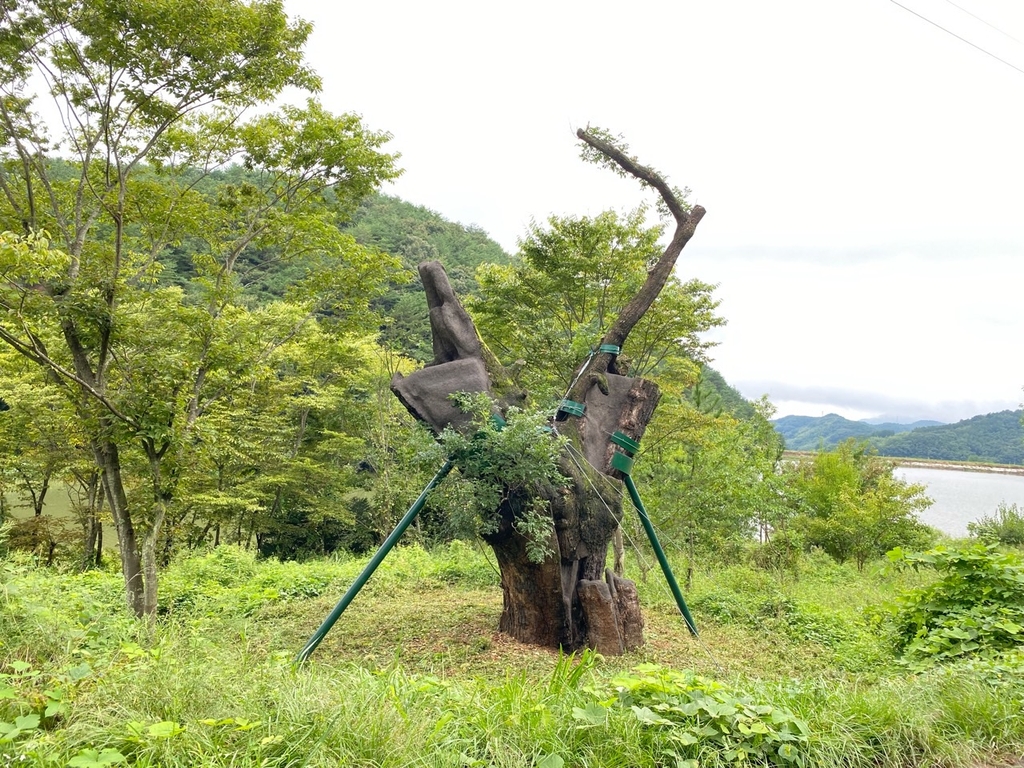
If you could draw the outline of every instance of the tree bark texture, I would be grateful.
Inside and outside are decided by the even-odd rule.
[[[635,585],[605,567],[609,545],[622,519],[622,475],[610,464],[616,449],[610,436],[619,431],[639,444],[661,396],[654,382],[627,377],[616,366],[617,352],[668,282],[678,257],[706,211],[700,206],[689,207],[659,173],[647,167],[595,133],[580,129],[578,138],[616,167],[658,192],[676,223],[671,240],[634,297],[624,306],[600,343],[603,348],[578,366],[566,399],[586,405],[581,417],[559,411],[552,427],[568,440],[559,466],[568,483],[540,491],[554,521],[550,545],[554,553],[539,564],[529,561],[526,539],[514,524],[536,498],[523,497],[524,491],[508,488],[498,510],[496,531],[484,537],[495,552],[501,572],[503,607],[499,628],[520,641],[569,650],[590,647],[606,654],[622,653],[643,644],[643,622]],[[472,321],[454,292],[439,262],[424,262],[418,267],[427,298],[433,340],[434,362],[408,376],[395,375],[390,387],[410,412],[438,433],[449,425],[459,431],[468,427],[471,419],[451,402],[453,393],[489,393],[497,413],[526,399],[480,339]]]
[[[126,600],[129,608],[137,617],[145,616],[145,601],[144,570],[138,547],[134,525],[128,512],[128,503],[121,475],[121,465],[116,444],[108,440],[97,440],[92,443],[97,465],[100,469],[104,493],[108,501],[116,530],[126,590]]]
[[[544,489],[541,493],[554,519],[550,547],[554,554],[537,564],[527,557],[527,539],[514,524],[535,499],[509,488],[497,512],[498,528],[485,537],[495,553],[501,573],[504,606],[498,629],[523,642],[572,650],[588,646],[613,655],[642,645],[642,620],[635,585],[605,569],[609,544],[621,518],[621,480],[610,464],[614,448],[609,436],[617,430],[639,442],[658,401],[658,388],[652,382],[606,373],[591,379],[583,391],[584,415],[555,421],[555,429],[570,441],[559,468],[569,481],[565,487]],[[470,417],[452,404],[450,394],[487,392],[494,399],[496,412],[525,399],[512,385],[504,370],[479,339],[471,319],[452,290],[441,264],[427,261],[418,268],[427,294],[434,341],[435,361],[406,377],[396,374],[391,389],[412,414],[438,432],[449,426],[459,430],[469,427]]]

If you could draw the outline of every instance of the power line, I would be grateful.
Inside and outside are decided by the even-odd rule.
[[[1020,40],[965,8],[950,0],[946,0],[946,2],[968,15],[977,20],[1011,40],[1019,44],[1022,44]]]
[[[930,24],[998,61],[1024,75],[1024,69],[1017,66],[1001,58],[995,54],[963,37],[921,14],[895,0],[889,0],[894,4]]]

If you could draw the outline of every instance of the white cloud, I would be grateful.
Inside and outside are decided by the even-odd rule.
[[[715,3],[595,0],[585,6],[525,0],[515,5],[397,0],[345,5],[288,0],[287,8],[317,23],[309,58],[325,79],[323,98],[331,109],[359,111],[371,126],[392,131],[406,171],[392,191],[461,222],[479,224],[510,250],[533,217],[634,207],[642,198],[634,184],[580,162],[572,130],[590,121],[624,133],[641,158],[689,187],[709,212],[680,262],[681,274],[718,282],[728,326],[717,335],[716,365],[730,381],[774,381],[797,387],[825,387],[923,403],[1019,403],[1024,367],[1019,352],[1024,332],[1017,293],[1023,282],[1024,76],[889,3],[823,3],[818,0]],[[915,0],[913,7],[1024,69],[1024,50],[950,5]],[[1024,4],[990,0],[974,12],[1024,40]]]

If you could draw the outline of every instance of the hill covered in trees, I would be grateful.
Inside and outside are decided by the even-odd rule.
[[[1021,422],[1022,410],[1000,412],[976,416],[953,424],[925,427],[876,441],[879,453],[885,456],[1010,464],[1024,464],[1024,427]]]
[[[697,383],[687,392],[687,397],[695,406],[708,412],[720,411],[731,415],[739,419],[749,419],[754,417],[756,412],[752,403],[748,400],[735,388],[728,383],[720,372],[708,365],[703,365]]]
[[[451,222],[431,209],[378,193],[363,201],[344,230],[361,245],[378,249],[400,259],[407,282],[393,282],[388,292],[373,305],[385,317],[381,342],[421,362],[432,359],[432,345],[426,300],[416,269],[418,263],[429,260],[438,260],[444,265],[452,285],[461,296],[477,295],[479,288],[475,274],[481,264],[508,264],[511,257],[479,227]]]
[[[828,414],[821,417],[794,415],[786,416],[772,421],[775,428],[785,438],[787,449],[800,451],[817,450],[822,447],[829,449],[850,438],[861,440],[881,439],[920,428],[941,425],[936,421],[919,421],[909,424],[888,423],[872,424],[862,421],[853,421],[836,414]]]
[[[788,416],[772,421],[775,428],[784,438],[788,450],[808,450],[829,449],[850,438],[867,441],[877,449],[880,455],[895,457],[1016,464],[1024,464],[1024,428],[1021,421],[1023,411],[1006,411],[976,416],[953,424],[939,424],[935,422],[917,422],[908,425],[892,424],[872,424],[849,420],[835,414],[822,417]]]

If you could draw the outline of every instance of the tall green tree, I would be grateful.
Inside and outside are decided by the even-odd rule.
[[[289,20],[276,0],[216,0],[182,3],[165,0],[26,0],[3,5],[0,27],[0,230],[1,307],[0,340],[36,364],[72,403],[97,466],[117,532],[128,605],[139,615],[153,614],[157,605],[157,543],[183,467],[190,461],[196,425],[213,406],[244,385],[252,368],[293,337],[295,329],[260,325],[239,300],[237,270],[244,254],[305,261],[309,278],[289,296],[302,309],[300,324],[324,309],[355,318],[387,278],[388,262],[358,247],[336,227],[346,209],[396,172],[394,157],[379,151],[388,135],[365,130],[356,116],[331,114],[315,101],[246,119],[246,111],[273,100],[287,87],[316,91],[320,81],[301,59],[310,24]],[[188,243],[197,287],[190,301],[180,289],[157,287],[161,261],[169,249]],[[147,494],[130,493],[122,467],[131,454],[147,471]],[[234,163],[249,171],[244,177],[208,192],[203,181]],[[37,98],[60,117],[43,121]]]
[[[820,451],[809,461],[802,462],[791,468],[787,480],[787,496],[797,512],[791,524],[803,533],[807,545],[819,547],[840,562],[853,559],[861,568],[869,558],[879,556],[896,546],[921,547],[930,544],[931,532],[919,520],[919,513],[931,504],[923,485],[908,483],[894,476],[894,464],[881,458],[866,444],[850,439],[830,451]]]
[[[594,351],[617,317],[647,279],[648,270],[661,254],[662,226],[647,226],[645,208],[623,215],[610,210],[593,217],[581,216],[551,217],[545,225],[533,224],[520,243],[519,252],[511,265],[485,265],[477,272],[482,295],[467,302],[485,340],[501,359],[521,370],[519,379],[535,395],[554,397],[566,392],[578,363]],[[694,377],[708,345],[699,334],[725,322],[714,313],[719,303],[712,296],[714,286],[695,280],[683,282],[670,275],[659,296],[634,328],[619,364],[635,376],[652,376],[663,385],[675,377],[684,383]]]

